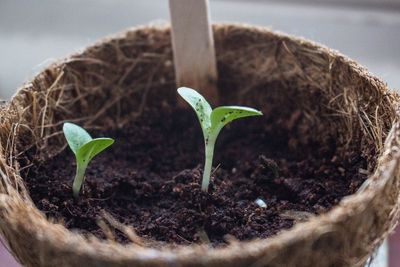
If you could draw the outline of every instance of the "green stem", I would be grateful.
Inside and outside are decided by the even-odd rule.
[[[215,140],[215,138],[209,138],[205,145],[205,161],[203,174],[202,183],[202,191],[207,192],[208,192],[208,187],[209,187],[211,172],[213,159]]]
[[[73,183],[72,189],[74,198],[78,198],[81,187],[84,180],[84,176],[87,166],[87,164],[81,164],[77,163],[76,174]]]

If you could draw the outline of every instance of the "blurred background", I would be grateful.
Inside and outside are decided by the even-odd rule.
[[[136,25],[147,24],[165,24],[169,18],[167,0],[84,0],[43,0],[39,1],[25,0],[0,0],[0,99],[9,99],[19,87],[47,65],[58,59],[80,50],[98,39]],[[210,0],[211,19],[216,22],[226,21],[247,23],[269,27],[273,29],[308,38],[337,50],[360,63],[388,84],[391,89],[400,90],[400,0],[238,0]],[[396,261],[396,253],[400,254],[400,246],[393,237],[388,247],[383,247],[372,266],[388,266],[388,254],[391,259],[390,267],[400,266],[400,261]],[[18,266],[0,244],[0,267],[11,267]]]
[[[123,0],[43,0],[39,1],[25,0],[0,0],[0,98],[8,99],[22,83],[56,59],[77,51],[98,39],[135,25],[168,22],[168,0],[137,0],[133,1]],[[336,49],[367,67],[370,71],[384,80],[392,88],[400,88],[400,0],[282,0],[278,1],[258,0],[210,0],[212,21],[235,21],[267,26],[273,29],[305,37]]]

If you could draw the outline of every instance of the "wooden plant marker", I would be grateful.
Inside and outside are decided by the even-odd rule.
[[[172,33],[172,40],[174,63],[177,87],[184,86],[190,87],[196,90],[214,105],[218,103],[217,78],[217,70],[214,43],[208,7],[208,0],[169,0]],[[179,104],[184,105],[183,100]]]

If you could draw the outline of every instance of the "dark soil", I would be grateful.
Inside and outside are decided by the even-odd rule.
[[[64,223],[66,227],[87,234],[91,233],[101,238],[106,238],[98,224],[104,209],[122,223],[133,226],[138,235],[148,239],[183,244],[203,242],[208,238],[213,245],[223,244],[227,235],[243,240],[268,237],[293,226],[295,222],[305,219],[311,214],[323,213],[339,202],[342,197],[354,193],[367,177],[358,171],[366,168],[366,161],[357,155],[348,154],[344,160],[335,155],[334,141],[330,144],[310,144],[293,148],[291,134],[293,124],[300,112],[294,112],[294,118],[286,123],[273,122],[268,115],[234,122],[222,131],[218,141],[214,162],[216,167],[208,194],[202,193],[200,188],[203,160],[203,145],[202,134],[193,110],[178,110],[165,107],[155,111],[148,110],[140,120],[119,130],[92,132],[94,136],[115,137],[115,144],[92,161],[88,168],[83,192],[78,200],[73,199],[71,189],[75,168],[72,152],[68,149],[57,156],[24,174],[26,183],[34,202],[48,217]],[[121,232],[116,232],[116,239],[122,242],[128,241]],[[255,202],[258,197],[265,201],[266,208],[259,207]]]

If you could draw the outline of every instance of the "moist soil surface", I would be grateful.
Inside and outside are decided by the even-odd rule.
[[[354,193],[367,177],[360,169],[366,169],[366,161],[355,153],[341,158],[335,154],[335,144],[312,144],[293,146],[292,129],[299,112],[294,112],[293,118],[284,123],[275,121],[267,114],[261,117],[246,118],[232,123],[223,129],[217,141],[212,179],[208,193],[203,193],[200,188],[203,162],[203,137],[196,117],[192,110],[163,107],[156,110],[146,110],[139,120],[116,130],[90,131],[96,137],[104,136],[115,138],[115,144],[91,161],[86,173],[86,180],[79,199],[73,199],[71,190],[72,180],[75,173],[75,159],[69,148],[48,161],[37,164],[24,173],[25,181],[33,201],[49,218],[63,223],[68,228],[89,235],[106,238],[104,227],[99,226],[105,211],[121,223],[132,226],[138,235],[146,239],[178,244],[209,242],[213,245],[223,245],[229,237],[244,240],[269,237],[313,215],[325,212],[340,201],[344,196]],[[120,242],[128,242],[127,237],[115,230],[115,238]],[[261,207],[254,202],[259,198],[265,202],[266,207]]]

